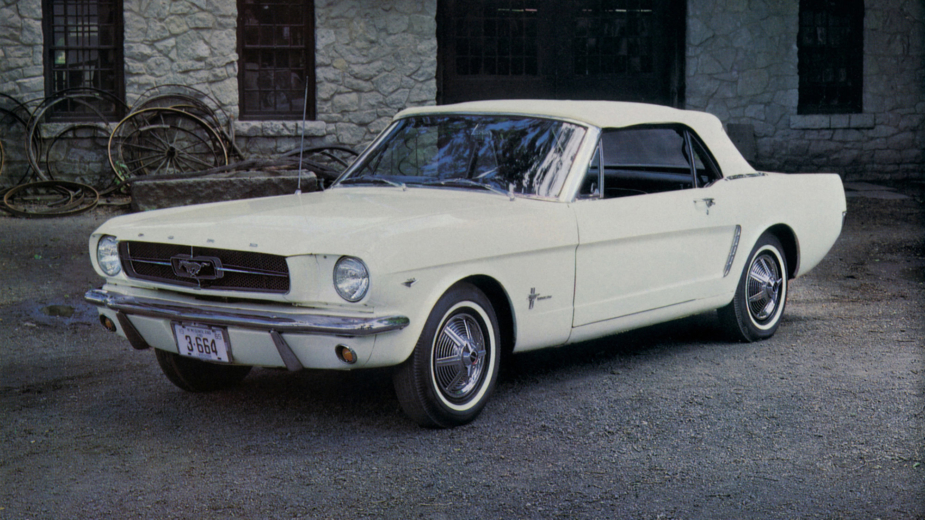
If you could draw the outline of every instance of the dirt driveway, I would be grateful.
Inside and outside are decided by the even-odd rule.
[[[834,250],[816,270],[793,283],[784,323],[772,340],[753,344],[730,344],[722,336],[714,313],[575,346],[519,356],[503,373],[494,397],[476,423],[449,431],[420,430],[400,413],[387,370],[346,373],[254,371],[238,389],[195,396],[174,388],[159,371],[152,352],[139,352],[101,327],[82,293],[101,283],[89,267],[86,236],[110,214],[103,211],[70,219],[31,221],[0,217],[0,519],[201,518],[497,518],[770,519],[776,518],[925,519],[925,230],[921,200],[850,199],[848,224]]]

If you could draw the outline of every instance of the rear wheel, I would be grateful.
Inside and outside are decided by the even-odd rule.
[[[171,382],[181,389],[192,392],[208,392],[228,388],[242,381],[248,374],[252,367],[248,366],[224,365],[209,363],[186,357],[159,349],[154,349],[158,363],[163,372]]]
[[[479,414],[490,396],[497,378],[499,363],[499,328],[497,318],[490,302],[483,292],[470,284],[460,283],[450,288],[435,305],[410,358],[396,370],[394,377],[395,388],[403,411],[422,426],[447,428],[468,423]]]
[[[782,317],[786,301],[788,285],[788,271],[782,246],[777,238],[769,234],[765,234],[760,237],[753,250],[739,281],[733,301],[718,312],[725,328],[735,339],[749,342],[770,338],[776,331]]]

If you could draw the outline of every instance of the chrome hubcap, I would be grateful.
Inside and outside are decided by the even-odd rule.
[[[434,373],[437,384],[442,393],[450,399],[461,400],[466,398],[477,389],[485,368],[486,356],[486,349],[484,335],[478,321],[468,314],[462,313],[452,317],[445,323],[436,340],[433,357]]]
[[[781,288],[783,281],[779,266],[773,256],[769,254],[761,254],[753,262],[749,270],[747,289],[747,297],[749,313],[756,320],[761,321],[773,316],[780,303]]]

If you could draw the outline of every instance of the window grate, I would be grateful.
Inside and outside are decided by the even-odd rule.
[[[578,13],[574,19],[573,44],[574,74],[579,75],[618,74],[647,74],[653,71],[653,57],[652,26],[654,22],[655,13],[651,0],[586,0],[578,6]]]
[[[481,2],[457,2],[455,7],[452,36],[455,46],[455,69],[457,75],[536,76],[539,72],[538,47],[537,40],[539,20],[539,0],[508,0],[494,1],[486,0]]]
[[[43,16],[46,57],[46,94],[51,95],[68,89],[81,88],[93,88],[112,94],[118,99],[124,99],[122,41],[123,43],[122,0],[47,0]],[[78,101],[68,100],[55,105],[55,116],[89,117],[97,114],[92,107]],[[97,108],[105,116],[118,116],[120,108],[113,102]]]
[[[308,118],[314,118],[314,9],[312,0],[239,0],[238,39],[240,60],[239,65],[239,78],[242,119],[298,119],[302,117],[306,83],[310,87],[306,114]]]
[[[802,0],[800,4],[800,25],[798,39],[799,81],[799,97],[798,110],[799,114],[852,113],[862,112],[862,101],[863,49],[862,41],[863,23],[863,3],[858,1]]]

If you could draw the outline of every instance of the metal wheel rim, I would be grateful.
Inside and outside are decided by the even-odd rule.
[[[445,322],[435,340],[433,355],[433,370],[437,387],[446,398],[457,402],[465,400],[477,392],[486,370],[488,359],[484,332],[479,320],[466,312],[454,315]]]
[[[779,264],[771,253],[762,253],[755,258],[749,269],[746,293],[749,313],[758,322],[766,321],[775,315],[780,303],[781,288],[783,281]]]

